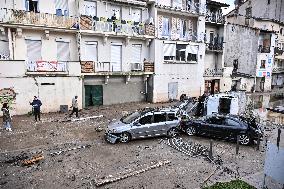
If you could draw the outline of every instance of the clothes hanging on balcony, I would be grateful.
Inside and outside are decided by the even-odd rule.
[[[56,0],[55,4],[56,12],[57,16],[63,15],[67,16],[68,14],[68,0]]]

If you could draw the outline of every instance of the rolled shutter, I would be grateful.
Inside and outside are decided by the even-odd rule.
[[[84,62],[85,61],[97,61],[97,42],[87,42],[85,46]]]
[[[60,61],[70,61],[70,55],[69,42],[57,41],[57,60]]]
[[[136,44],[137,45],[132,45],[132,63],[141,63],[141,57],[142,49],[142,45]]]
[[[27,59],[29,62],[32,61],[37,61],[41,60],[41,48],[42,44],[41,40],[34,40],[26,39],[27,51]]]
[[[111,48],[111,67],[112,71],[121,71],[121,57],[122,59],[121,55],[122,47],[121,45],[112,45]]]
[[[173,43],[165,43],[163,49],[164,56],[176,56],[176,45]]]
[[[186,49],[187,51],[187,53],[194,54],[198,54],[198,46],[196,45],[188,45]]]

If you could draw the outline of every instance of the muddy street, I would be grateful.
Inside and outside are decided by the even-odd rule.
[[[200,188],[206,185],[210,185],[218,181],[225,181],[240,178],[257,187],[261,186],[261,179],[263,175],[263,170],[265,155],[265,143],[261,141],[260,150],[256,151],[256,145],[248,146],[240,146],[239,154],[236,156],[236,143],[213,139],[213,157],[220,160],[216,162],[210,161],[203,156],[192,157],[168,145],[165,137],[147,139],[131,141],[126,144],[119,143],[114,145],[104,141],[104,129],[111,120],[118,119],[126,112],[131,112],[138,108],[165,106],[170,104],[131,103],[109,106],[103,106],[80,111],[80,117],[97,116],[104,115],[98,118],[75,121],[65,121],[67,114],[54,113],[43,114],[41,122],[34,122],[33,117],[25,116],[13,116],[13,132],[0,131],[0,174],[0,188],[14,189],[19,188],[133,188]],[[194,143],[200,145],[205,149],[209,148],[210,138],[188,136],[182,133],[180,136],[185,144]],[[119,179],[118,181],[100,186],[96,186],[98,179],[112,179],[117,178],[126,173],[131,175],[134,170],[140,172],[125,179]],[[23,160],[31,159],[40,153],[44,158],[28,166],[23,165]],[[272,127],[266,131],[267,140],[276,141],[276,129]],[[144,171],[144,169],[162,161],[169,161],[169,163],[155,168]]]

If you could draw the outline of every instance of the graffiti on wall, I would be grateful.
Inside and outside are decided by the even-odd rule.
[[[15,102],[16,98],[16,94],[13,88],[4,88],[0,89],[0,104],[7,103],[8,103],[9,107],[11,107],[11,105]]]

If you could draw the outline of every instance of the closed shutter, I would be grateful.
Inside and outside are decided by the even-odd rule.
[[[41,40],[34,40],[26,39],[27,51],[27,59],[29,62],[32,61],[37,61],[41,60],[41,50],[42,44]]]
[[[121,6],[113,5],[111,5],[111,10],[109,12],[109,17],[115,16],[113,15],[115,14],[117,20],[120,20],[121,16]]]
[[[140,44],[134,44],[136,45],[132,45],[132,63],[141,63],[141,57],[142,49],[142,45]]]
[[[70,55],[69,42],[57,41],[57,60],[60,61],[70,61]]]
[[[97,15],[97,3],[93,1],[87,1],[85,0],[84,3],[84,14],[89,16],[93,16],[92,17]]]
[[[188,45],[186,49],[187,51],[187,53],[194,54],[198,54],[198,46],[196,45]]]
[[[120,45],[111,45],[111,67],[112,71],[121,71],[121,62],[122,46]]]
[[[85,46],[85,50],[83,60],[86,61],[97,61],[97,42],[86,42]]]
[[[176,45],[173,43],[165,43],[163,49],[164,56],[176,56]]]
[[[5,60],[9,59],[9,45],[8,41],[2,40],[0,40],[0,59],[5,59]]]
[[[142,10],[140,9],[132,9],[132,20],[135,22],[141,22]]]

